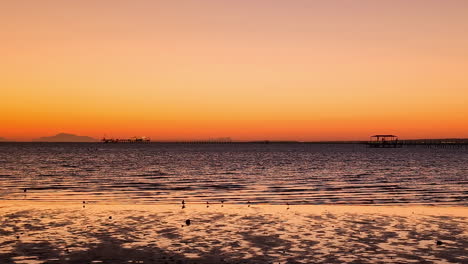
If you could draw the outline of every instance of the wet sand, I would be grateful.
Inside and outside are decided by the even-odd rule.
[[[49,203],[18,201],[0,201],[0,263],[210,263],[468,263],[468,207],[418,206],[341,206],[293,205],[289,207],[285,205],[255,205],[209,204],[186,204],[185,210],[179,205],[134,205],[86,203],[84,209],[82,203]]]

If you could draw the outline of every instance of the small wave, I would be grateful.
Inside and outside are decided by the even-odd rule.
[[[243,185],[235,184],[220,184],[218,185],[206,185],[204,186],[208,188],[219,189],[223,189],[230,190],[228,189],[235,190],[239,190],[247,188]]]

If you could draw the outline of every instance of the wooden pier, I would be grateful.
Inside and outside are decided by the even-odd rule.
[[[255,141],[234,141],[229,138],[220,138],[201,140],[162,141],[153,141],[147,137],[117,138],[102,138],[100,142],[107,143],[148,143],[171,144],[364,144],[371,148],[392,148],[413,147],[420,146],[434,148],[453,148],[468,147],[468,138],[460,139],[423,139],[401,140],[396,135],[384,134],[380,134],[371,136],[369,141],[323,141],[311,142],[289,141],[271,141],[267,140]]]
[[[367,143],[369,147],[374,148],[398,148],[402,147],[401,143],[399,141],[397,136],[393,135],[373,135],[372,137],[371,135],[369,142]]]
[[[397,136],[393,135],[375,135],[370,137],[369,141],[365,143],[368,147],[373,148],[392,148],[411,147],[418,146],[444,148],[451,148],[468,147],[468,139],[426,139],[404,140],[399,140]]]
[[[100,140],[104,143],[149,143],[151,142],[150,138],[144,137],[134,137],[126,139],[110,138],[105,138],[105,137]]]
[[[453,148],[468,147],[468,139],[422,139],[418,140],[403,140],[399,142],[403,146],[411,147],[418,146],[432,147],[443,148]]]

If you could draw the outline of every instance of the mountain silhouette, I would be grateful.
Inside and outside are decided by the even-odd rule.
[[[38,138],[33,140],[33,141],[40,142],[94,142],[99,141],[96,139],[91,137],[85,136],[80,136],[72,134],[64,133],[60,133],[58,134],[53,136],[43,137]]]

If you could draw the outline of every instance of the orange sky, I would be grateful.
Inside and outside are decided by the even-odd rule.
[[[0,137],[23,140],[65,132],[96,137],[109,136],[124,137],[145,135],[157,140],[229,137],[239,140],[271,139],[288,140],[359,140],[376,133],[394,133],[403,138],[468,137],[468,1],[460,0],[362,0],[292,1],[269,0],[241,0],[93,1],[14,0],[0,2]]]

